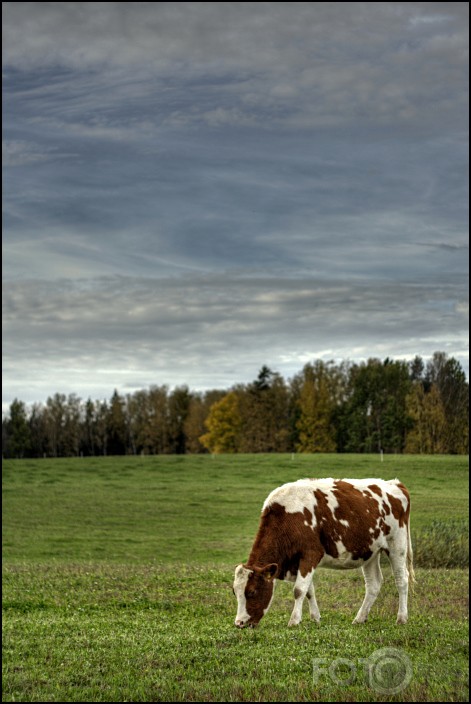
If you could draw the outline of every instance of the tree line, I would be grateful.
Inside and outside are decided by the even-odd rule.
[[[458,361],[442,352],[436,352],[428,362],[417,355],[411,362],[373,359],[360,363],[314,360],[288,381],[265,365],[252,383],[235,385],[231,389],[193,392],[186,386],[155,386],[122,396],[115,390],[110,400],[83,401],[77,396],[57,393],[42,404],[29,406],[15,398],[2,422],[3,456],[7,458],[155,454],[284,452],[422,453],[467,454],[469,450],[469,406],[466,376]]]

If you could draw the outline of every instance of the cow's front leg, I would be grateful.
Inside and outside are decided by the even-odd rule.
[[[305,596],[310,592],[314,598],[315,608],[318,614],[317,604],[315,600],[314,592],[310,590],[312,583],[313,574],[314,570],[312,570],[303,577],[300,570],[298,571],[295,583],[294,592],[294,597],[295,601],[293,610],[289,621],[288,626],[298,625],[302,619],[302,608]]]
[[[319,608],[316,599],[314,585],[313,580],[312,580],[307,592],[307,595],[311,620],[313,620],[319,623],[321,618]]]

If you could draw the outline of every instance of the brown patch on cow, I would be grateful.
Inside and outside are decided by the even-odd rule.
[[[327,496],[321,489],[315,489],[314,493],[316,504],[314,509],[320,537],[320,541],[327,554],[332,557],[337,558],[339,553],[335,541],[340,540],[340,535],[337,531],[337,523],[334,518],[330,508],[327,502]]]
[[[303,512],[304,514],[305,519],[309,525],[310,526],[312,526],[312,523],[313,515],[310,510],[306,507],[305,507]]]
[[[337,480],[334,484],[333,493],[337,500],[338,504],[334,511],[334,530],[345,547],[352,555],[353,559],[362,559],[366,561],[372,554],[370,549],[373,541],[379,534],[375,536],[378,521],[380,514],[378,502],[372,495],[365,492],[342,480]],[[344,525],[341,520],[346,521],[348,526]]]
[[[369,486],[367,487],[373,492],[382,497],[382,490],[376,484],[367,485]]]
[[[294,598],[297,599],[302,596],[302,590],[296,587],[295,586],[294,593]]]
[[[407,526],[410,508],[409,500],[407,503],[407,507],[405,511],[401,500],[388,493],[386,495],[388,499],[391,506],[392,513],[394,517],[398,522],[400,527]],[[408,493],[403,486],[405,496],[408,500]]]
[[[274,577],[268,577],[266,571],[262,568],[251,566],[252,572],[248,578],[244,593],[246,601],[246,609],[250,619],[246,625],[256,626],[264,615],[264,610],[269,606],[273,593]]]
[[[288,572],[294,575],[299,571],[304,577],[316,567],[323,556],[325,551],[319,539],[318,532],[312,530],[313,513],[306,508],[304,512],[288,513],[280,503],[273,502],[263,511],[258,532],[248,561],[249,569],[269,563],[276,563],[279,567],[278,579],[284,579]]]

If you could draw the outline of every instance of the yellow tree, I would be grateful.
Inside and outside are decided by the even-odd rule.
[[[184,425],[184,430],[186,438],[186,451],[189,453],[199,453],[203,452],[207,449],[201,442],[201,438],[205,430],[205,421],[209,413],[211,406],[225,396],[226,392],[218,390],[209,391],[204,394],[193,394],[190,403],[187,416]]]
[[[298,402],[300,415],[296,425],[298,432],[298,438],[297,451],[302,452],[336,452],[335,430],[333,422],[333,412],[335,408],[335,397],[336,377],[335,370],[331,370],[327,364],[319,360],[313,365],[307,364],[303,371],[303,379]]]
[[[200,437],[200,441],[211,453],[234,453],[238,451],[240,433],[242,424],[242,420],[240,412],[238,395],[234,392],[228,392],[223,398],[212,405],[207,418],[205,424],[209,432]]]
[[[414,423],[411,429],[406,435],[405,453],[434,454],[447,452],[446,441],[446,419],[439,391],[436,385],[432,384],[430,390],[426,393],[421,383],[415,383],[412,391],[407,397],[406,401],[408,414]]]

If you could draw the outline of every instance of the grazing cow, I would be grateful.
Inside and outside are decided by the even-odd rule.
[[[363,479],[330,479],[304,479],[282,485],[270,493],[263,505],[260,524],[248,561],[236,567],[233,590],[238,602],[238,607],[235,625],[240,627],[257,625],[271,604],[276,579],[294,581],[294,606],[288,626],[300,624],[304,597],[308,597],[311,620],[321,621],[313,585],[313,575],[317,567],[340,569],[362,568],[366,589],[365,597],[353,623],[364,623],[380,590],[383,579],[380,567],[380,553],[384,552],[389,558],[399,594],[398,624],[407,623],[407,601],[409,580],[414,581],[409,523],[410,503],[408,490],[399,480]]]

